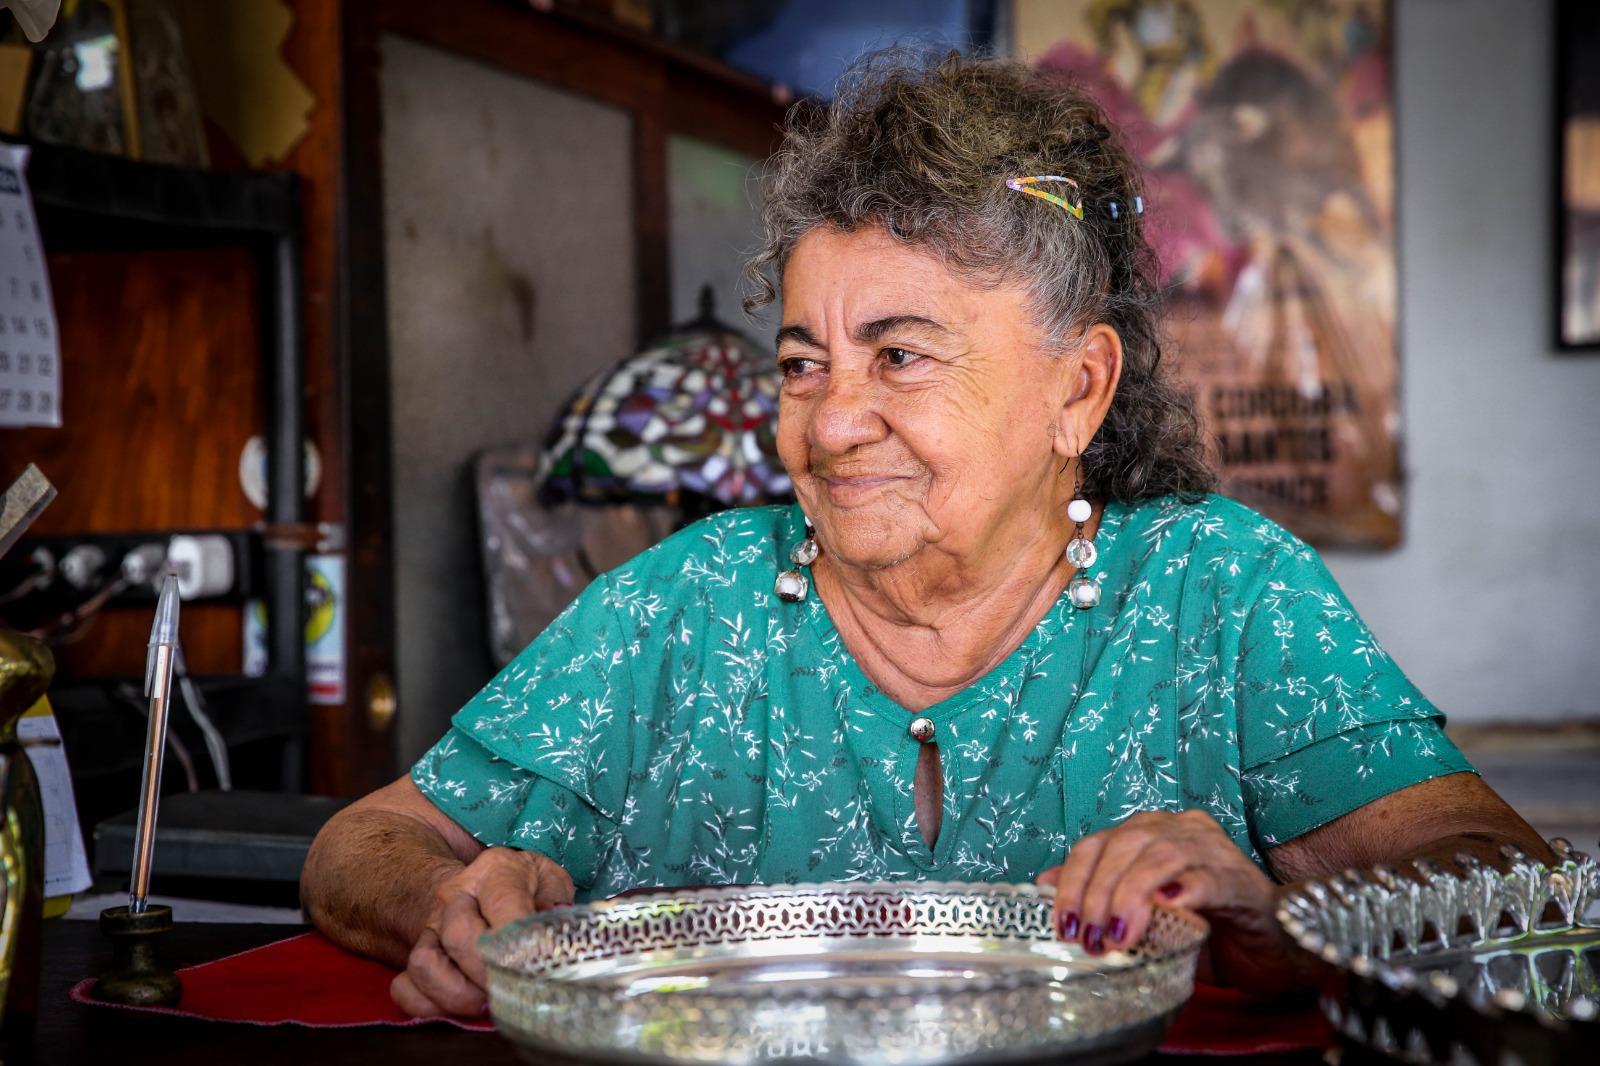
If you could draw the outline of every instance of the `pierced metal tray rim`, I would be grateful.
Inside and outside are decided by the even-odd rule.
[[[510,977],[526,977],[526,972],[495,957],[495,953],[514,943],[525,930],[570,920],[575,911],[602,912],[656,902],[770,898],[774,896],[900,892],[924,895],[994,895],[1054,900],[1054,887],[1026,883],[892,880],[888,881],[828,882],[763,885],[731,885],[684,889],[668,888],[580,904],[569,904],[531,915],[480,937],[479,948],[487,967]],[[1035,970],[908,982],[887,982],[867,988],[843,989],[825,984],[780,986],[763,989],[763,998],[788,1002],[887,1000],[909,996],[923,997],[954,993],[974,994],[1086,980],[1109,973],[1127,973],[1157,965],[1185,952],[1198,952],[1209,934],[1209,924],[1195,912],[1157,902],[1156,908],[1172,915],[1191,932],[1184,945],[1164,952],[1132,955],[1122,951],[1117,965],[1070,974],[1064,979],[1047,977]],[[749,991],[735,986],[675,993],[684,1004],[747,1000]],[[608,1000],[619,997],[613,989],[568,980],[569,988]]]

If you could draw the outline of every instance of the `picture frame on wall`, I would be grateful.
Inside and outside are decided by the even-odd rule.
[[[1191,393],[1215,448],[1212,457],[1226,495],[1247,503],[1317,547],[1389,550],[1402,542],[1405,486],[1400,409],[1392,3],[1388,0],[1319,0],[1314,4],[1251,0],[1014,0],[1010,10],[1015,53],[1041,70],[1066,76],[1094,96],[1144,170],[1145,232],[1153,248],[1169,310],[1165,328],[1179,383]]]
[[[1555,170],[1557,249],[1555,296],[1555,343],[1559,349],[1571,351],[1600,351],[1600,7],[1591,0],[1558,0],[1556,23],[1557,117]]]

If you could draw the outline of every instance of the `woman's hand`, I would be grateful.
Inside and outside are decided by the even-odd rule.
[[[1274,919],[1276,888],[1266,875],[1249,860],[1213,818],[1199,809],[1179,813],[1148,812],[1135,815],[1119,825],[1084,838],[1072,847],[1063,865],[1042,872],[1037,883],[1055,886],[1054,925],[1064,940],[1079,940],[1091,955],[1135,944],[1147,929],[1156,901],[1184,906],[1203,914],[1212,925],[1207,955],[1202,956],[1201,978],[1258,993],[1281,993],[1305,977]]]
[[[391,997],[402,1010],[415,1017],[453,1015],[478,1016],[486,1010],[486,971],[476,943],[481,935],[526,915],[574,901],[574,884],[561,866],[539,854],[502,847],[490,847],[466,865],[448,872],[434,886],[432,905],[423,928],[407,960],[406,968],[391,983]]]

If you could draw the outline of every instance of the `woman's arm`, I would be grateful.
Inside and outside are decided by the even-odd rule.
[[[429,802],[406,776],[340,810],[319,832],[309,851],[301,880],[301,902],[316,927],[345,949],[402,967],[425,923],[435,885],[476,858],[485,848]]]
[[[1327,824],[1267,851],[1267,861],[1277,880],[1289,882],[1325,877],[1349,867],[1362,867],[1426,857],[1448,865],[1463,851],[1493,865],[1503,865],[1497,849],[1509,843],[1539,862],[1553,862],[1555,858],[1540,835],[1476,774],[1457,773],[1414,784],[1367,804]]]
[[[481,934],[532,912],[572,901],[575,888],[563,869],[543,856],[510,848],[486,848],[425,798],[408,776],[402,778],[347,807],[327,823],[312,844],[301,879],[302,904],[318,929],[344,948],[404,968],[390,989],[398,1005],[412,1015],[479,1014],[484,1010],[485,973],[475,942]]]

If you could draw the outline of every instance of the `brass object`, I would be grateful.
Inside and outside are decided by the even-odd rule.
[[[19,633],[0,630],[0,797],[3,801],[3,820],[0,824],[0,862],[3,866],[0,907],[0,1062],[24,1057],[31,1046],[37,1007],[41,952],[44,848],[43,810],[38,783],[30,763],[17,738],[17,720],[44,695],[54,674],[53,656],[42,642]]]
[[[106,908],[100,915],[100,929],[113,943],[113,968],[100,977],[94,988],[94,997],[110,1002],[139,1006],[176,1006],[182,995],[181,981],[172,971],[159,963],[156,949],[159,938],[173,927],[171,907],[150,903],[142,912],[133,912],[129,906]]]
[[[366,687],[366,710],[369,727],[376,733],[386,733],[392,725],[397,709],[397,694],[393,680],[386,673],[375,673],[369,680]]]

